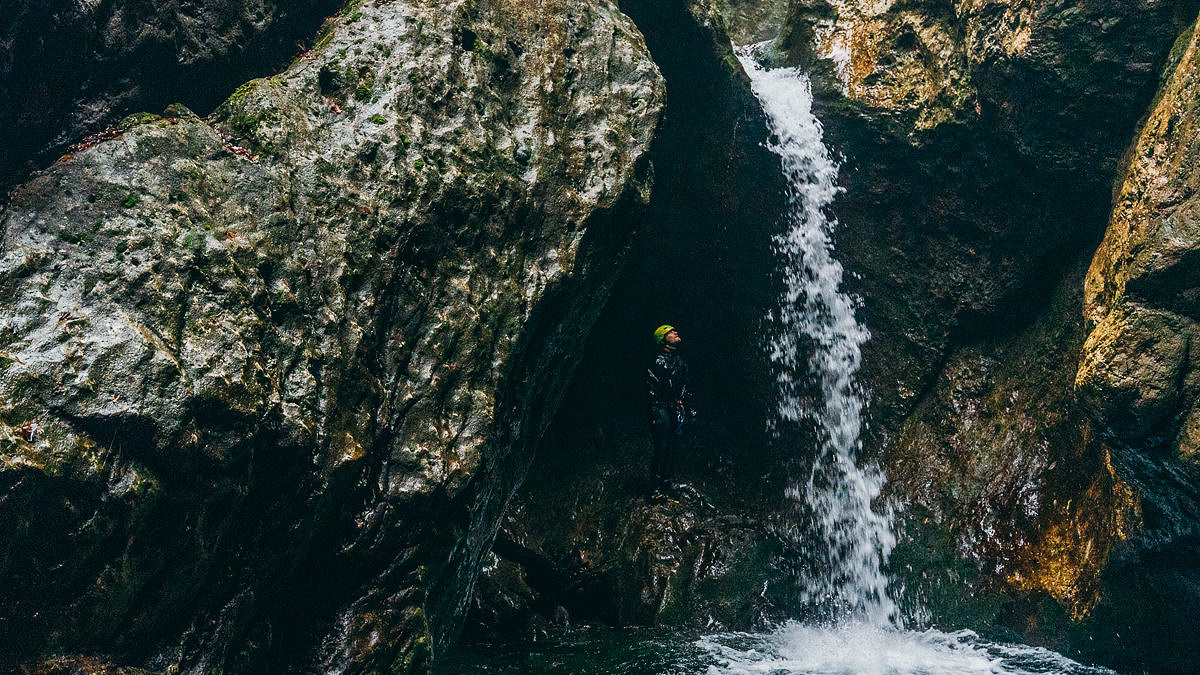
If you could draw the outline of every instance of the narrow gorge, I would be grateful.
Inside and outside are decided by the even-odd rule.
[[[1193,673],[1200,597],[1200,381],[1196,198],[1200,64],[1196,0],[865,2],[858,0],[368,0],[344,3],[17,2],[0,25],[0,294],[0,671],[37,674],[246,673]],[[684,431],[679,472],[666,498],[652,498],[644,378],[655,326],[679,327],[698,416]]]

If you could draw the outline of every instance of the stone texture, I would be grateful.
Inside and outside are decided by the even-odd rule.
[[[1078,282],[1064,284],[1047,308],[1031,323],[1012,327],[957,350],[943,366],[935,387],[926,393],[884,455],[889,477],[888,492],[904,506],[903,521],[907,536],[893,558],[893,565],[924,568],[911,593],[923,598],[934,621],[985,625],[1005,608],[1048,595],[1075,621],[1086,619],[1102,598],[1102,577],[1114,551],[1141,526],[1140,502],[1112,465],[1109,452],[1073,403],[1074,374],[1084,330],[1077,312],[1082,293]],[[1025,616],[1024,632],[1042,640],[1049,639],[1045,616]],[[969,597],[960,592],[964,583],[973,589]],[[1028,610],[1008,609],[1015,615]]]
[[[1179,458],[1191,458],[1196,452],[1189,425],[1200,390],[1200,373],[1193,345],[1198,335],[1196,261],[1200,251],[1200,229],[1196,216],[1200,201],[1195,194],[1200,175],[1200,143],[1196,143],[1196,130],[1200,117],[1200,63],[1196,35],[1191,31],[1180,40],[1186,47],[1131,151],[1109,227],[1089,269],[1085,285],[1084,312],[1090,331],[1079,365],[1076,384],[1091,415],[1117,444],[1143,451],[1162,445]]]
[[[795,447],[775,448],[765,431],[774,381],[758,328],[779,291],[771,270],[772,242],[785,201],[777,157],[762,145],[769,131],[731,47],[726,19],[717,3],[682,0],[624,1],[620,7],[636,21],[668,83],[667,107],[651,153],[656,175],[648,216],[610,300],[588,340],[580,366],[526,480],[515,497],[504,531],[558,570],[557,576],[535,561],[530,568],[500,551],[497,566],[481,586],[470,638],[491,639],[509,625],[525,638],[553,629],[556,607],[562,607],[573,623],[719,625],[745,630],[765,615],[781,619],[781,599],[792,595],[793,582],[774,554],[780,547],[770,516],[779,505]],[[651,450],[644,389],[645,363],[653,356],[652,331],[663,322],[680,327],[700,415],[683,440],[678,477],[709,498],[711,508],[684,501],[679,508],[647,503]],[[565,577],[567,589],[537,583],[556,576]]]
[[[884,463],[893,496],[913,508],[901,512],[906,535],[893,565],[911,587],[920,588],[935,619],[949,624],[983,626],[1126,671],[1177,669],[1195,654],[1147,644],[1163,644],[1173,616],[1188,616],[1197,605],[1181,561],[1195,551],[1194,489],[1169,465],[1124,451],[1129,443],[1156,445],[1185,429],[1195,391],[1189,382],[1191,335],[1181,309],[1190,295],[1185,256],[1179,251],[1180,274],[1144,284],[1145,293],[1180,299],[1136,308],[1130,291],[1081,325],[1078,305],[1096,306],[1095,265],[1083,289],[1083,270],[1101,237],[1113,238],[1112,184],[1124,163],[1154,162],[1162,147],[1128,147],[1147,109],[1185,51],[1197,8],[1194,3],[1079,2],[955,2],[942,5],[882,2],[793,3],[788,25],[777,43],[786,59],[810,65],[827,139],[845,159],[839,178],[837,249],[873,337],[864,349],[864,379],[873,396],[867,449]],[[1187,143],[1186,127],[1175,126],[1159,142]]]
[[[108,653],[116,663],[159,669],[277,670],[318,665],[356,672],[423,671],[456,634],[470,589],[503,509],[560,397],[581,340],[600,308],[649,187],[645,156],[663,100],[662,82],[638,31],[613,5],[564,1],[533,5],[493,2],[353,4],[327,25],[313,49],[280,74],[245,84],[206,121],[181,108],[126,120],[116,137],[79,149],[15,191],[2,219],[3,440],[1,467],[4,577],[0,637],[21,658],[50,653]]]
[[[774,39],[777,35],[780,27],[787,15],[789,0],[719,0],[715,4],[724,20],[730,39],[737,45],[747,45]]]
[[[844,263],[856,274],[848,284],[868,302],[863,315],[877,337],[868,347],[869,378],[880,396],[875,410],[885,429],[893,427],[927,386],[950,347],[997,318],[1038,312],[1060,280],[1064,264],[1085,255],[1104,230],[1113,175],[1139,120],[1152,98],[1175,36],[1189,25],[1198,7],[1188,2],[1088,2],[1078,5],[1053,3],[957,2],[943,5],[854,1],[795,4],[779,44],[791,60],[811,63],[823,92],[817,103],[828,141],[846,158],[839,180],[845,191],[834,210],[844,225],[837,242]]]
[[[749,628],[783,616],[778,599],[793,587],[777,564],[782,545],[766,523],[726,513],[689,487],[676,491],[669,498],[652,500],[592,477],[586,489],[554,494],[543,483],[533,486],[506,519],[501,537],[512,543],[496,546],[497,558],[481,579],[465,638],[469,640],[529,641],[560,633],[571,625],[660,625],[708,630]],[[554,519],[551,513],[571,513],[570,519]],[[583,483],[577,475],[570,475],[572,484]]]
[[[1084,265],[1105,227],[1113,172],[1159,82],[1159,73],[1192,5],[1089,2],[1079,7],[1050,4],[793,3],[777,57],[811,67],[827,140],[842,157],[836,248],[873,336],[865,349],[863,378],[873,397],[865,451],[884,462],[906,535],[892,567],[938,623],[970,626],[1115,662],[1138,652],[1134,640],[1112,640],[1106,621],[1128,632],[1137,592],[1120,587],[1152,533],[1143,528],[1143,485],[1076,405],[1075,371],[1087,333],[1078,314]],[[649,451],[639,390],[641,350],[628,342],[664,321],[683,326],[703,415],[686,451],[682,477],[712,496],[718,510],[748,514],[758,522],[792,519],[781,499],[787,473],[803,472],[812,438],[764,434],[772,392],[758,331],[778,292],[761,272],[779,209],[770,163],[743,149],[766,136],[736,76],[728,90],[697,95],[693,71],[729,61],[719,33],[746,29],[730,6],[720,15],[705,3],[672,2],[654,7],[625,1],[667,77],[671,100],[659,141],[653,223],[592,336],[580,374],[537,459],[547,477],[527,480],[508,528],[546,560],[598,583],[607,608],[640,595],[653,605],[663,588],[611,539],[637,511]],[[485,593],[537,631],[551,624],[557,606],[572,613],[587,602],[530,589],[532,574],[502,557]],[[611,610],[595,620],[673,623],[675,616]],[[678,124],[685,139],[709,139],[729,129],[728,148],[671,140]],[[711,255],[696,230],[720,238],[728,227],[739,232]],[[751,275],[722,275],[720,269],[759,260]],[[621,568],[626,586],[588,571]],[[767,574],[771,588],[787,588],[786,570]],[[704,194],[703,210],[680,195]],[[557,527],[562,512],[570,513],[573,527]],[[727,99],[730,110],[718,112],[713,98]],[[774,596],[768,611],[791,608]]]
[[[276,70],[299,52],[322,21],[340,6],[335,0],[303,0],[281,3],[270,0],[194,2],[190,0],[117,0],[110,2],[63,0],[36,2],[17,0],[6,4],[0,23],[0,120],[0,195],[34,169],[46,166],[69,145],[116,122],[129,113],[141,110],[160,111],[176,100],[207,114],[239,83],[259,74]]]

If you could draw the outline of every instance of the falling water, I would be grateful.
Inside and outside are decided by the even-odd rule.
[[[837,223],[827,212],[838,190],[836,182],[838,168],[822,141],[822,127],[812,113],[812,92],[808,78],[794,68],[765,69],[755,59],[752,47],[739,49],[739,57],[767,117],[771,134],[766,146],[779,156],[788,187],[788,230],[774,239],[785,286],[777,310],[771,317],[777,329],[770,355],[778,371],[779,417],[786,422],[814,421],[820,441],[817,455],[808,479],[789,488],[788,494],[814,521],[803,537],[809,551],[825,558],[815,570],[801,573],[802,599],[835,620],[863,622],[875,626],[897,625],[899,620],[882,566],[895,544],[890,510],[873,508],[885,479],[876,465],[857,465],[864,401],[855,377],[861,363],[861,347],[870,335],[855,317],[854,300],[842,289],[843,267],[833,256],[831,235]],[[805,405],[804,391],[812,378],[820,384],[821,402]]]

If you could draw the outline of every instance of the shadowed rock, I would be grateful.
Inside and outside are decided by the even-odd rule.
[[[18,0],[7,4],[0,25],[0,148],[0,196],[34,169],[44,167],[71,144],[114,123],[127,114],[140,110],[158,111],[177,100],[206,115],[239,83],[255,75],[275,70],[303,50],[322,21],[340,6],[339,0],[302,0],[280,3],[270,0],[193,2],[188,0],[87,2],[60,0],[37,2]]]

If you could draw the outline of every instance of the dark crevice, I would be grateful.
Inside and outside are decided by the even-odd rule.
[[[159,113],[171,104],[179,102],[205,117],[240,84],[255,77],[276,73],[300,52],[300,45],[309,41],[326,18],[338,10],[343,0],[307,0],[274,8],[274,14],[261,30],[255,21],[231,21],[229,17],[248,10],[224,0],[207,7],[203,16],[217,25],[192,37],[185,27],[197,18],[180,16],[188,9],[175,0],[155,4],[139,0],[106,0],[95,7],[59,0],[43,3],[21,0],[5,10],[7,21],[0,42],[7,50],[0,60],[0,148],[0,203],[6,202],[9,189],[25,179],[30,172],[46,166],[73,143],[109,127],[128,114],[144,111]]]

